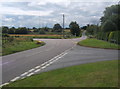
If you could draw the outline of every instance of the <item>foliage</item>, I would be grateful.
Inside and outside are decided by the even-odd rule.
[[[99,32],[97,35],[97,39],[103,40],[111,42],[118,44],[120,44],[120,38],[119,40],[120,36],[120,31],[114,31],[110,32]]]
[[[13,27],[8,30],[8,34],[14,34],[16,29]]]
[[[28,29],[25,27],[19,27],[19,28],[15,30],[15,34],[27,34],[28,33]]]
[[[112,22],[117,26],[117,30],[120,30],[120,13],[119,8],[120,10],[120,5],[113,5],[111,6],[106,8],[104,12],[104,16],[100,18],[102,19],[100,19],[101,21],[102,26],[107,20],[111,20],[111,22]]]
[[[99,27],[96,25],[91,25],[87,26],[87,27],[86,31],[87,29],[87,33],[91,34],[89,35],[94,35],[99,31]]]
[[[62,32],[62,28],[60,24],[59,25],[58,23],[54,25],[53,28],[52,32]]]
[[[80,34],[80,28],[76,21],[75,22],[71,22],[69,25],[70,29],[72,35],[79,36]]]
[[[107,20],[104,24],[103,22],[102,28],[101,26],[102,31],[106,32],[115,31],[117,30],[117,25],[116,27],[115,23],[111,22],[113,21]]]
[[[45,30],[44,29],[40,29],[39,34],[45,34]]]
[[[6,55],[18,52],[30,49],[38,47],[43,45],[46,43],[42,42],[41,44],[36,44],[31,38],[23,37],[2,37],[2,55]]]
[[[2,29],[2,33],[8,33],[8,30],[9,28],[5,26],[3,26]]]

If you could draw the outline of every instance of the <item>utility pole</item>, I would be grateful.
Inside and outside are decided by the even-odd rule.
[[[64,22],[65,18],[64,20],[65,17],[63,13],[63,31],[62,29],[63,39],[64,37]]]

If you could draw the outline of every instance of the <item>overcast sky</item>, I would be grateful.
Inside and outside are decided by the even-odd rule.
[[[27,1],[29,0],[9,0],[9,2],[6,0],[1,0],[0,3],[0,15],[2,15],[2,18],[0,18],[0,21],[2,21],[2,25],[12,27],[12,26],[19,27],[30,27],[28,28],[37,27],[45,27],[43,26],[54,27],[52,26],[56,23],[60,23],[62,26],[62,15],[64,12],[65,16],[65,27],[68,27],[71,21],[77,21],[77,23],[81,26],[83,26],[87,24],[99,24],[100,20],[99,20],[102,15],[103,17],[103,11],[104,11],[106,7],[117,4],[118,2],[118,0],[112,0],[108,1],[98,0],[87,0],[89,1],[81,0],[36,0],[29,2]]]

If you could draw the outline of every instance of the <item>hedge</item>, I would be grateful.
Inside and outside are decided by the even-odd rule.
[[[96,37],[97,39],[102,40],[103,40],[116,43],[116,44],[120,44],[120,31],[114,31],[110,32],[99,32]]]

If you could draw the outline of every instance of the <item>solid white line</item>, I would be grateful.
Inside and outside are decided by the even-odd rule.
[[[15,77],[15,78],[10,81],[13,82],[19,79],[21,77]]]

